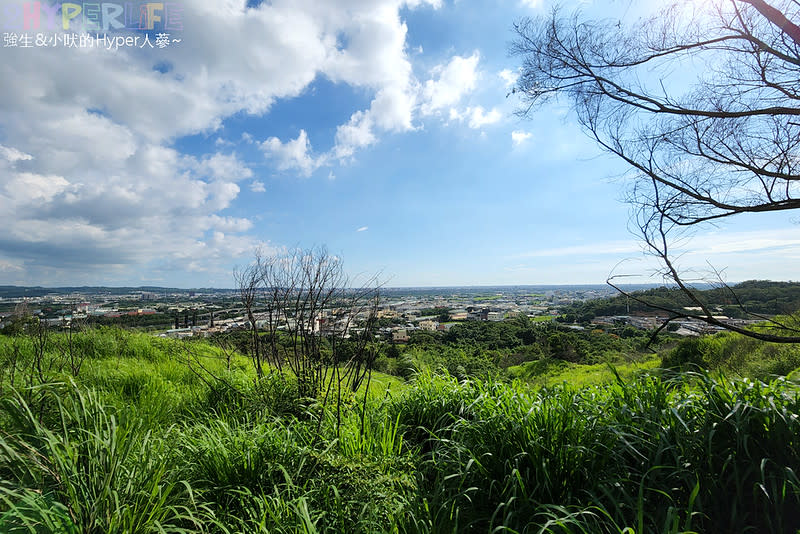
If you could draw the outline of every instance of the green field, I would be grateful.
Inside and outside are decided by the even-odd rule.
[[[626,361],[623,354],[613,363],[577,363],[538,357],[479,378],[477,374],[521,349],[477,353],[447,345],[405,348],[398,357],[414,367],[405,377],[374,372],[365,405],[360,392],[343,395],[341,404],[300,397],[292,375],[269,372],[257,380],[250,358],[203,341],[178,342],[114,329],[100,329],[72,335],[50,333],[45,339],[25,334],[0,338],[0,532],[210,532],[366,532],[611,532],[796,532],[800,525],[800,391],[796,382],[779,377],[766,382],[679,369],[686,355],[674,348],[662,354],[678,368],[662,372],[659,355],[646,352]],[[697,361],[744,349],[735,336],[721,336],[694,347]],[[458,380],[447,372],[447,358],[454,358],[467,375]],[[753,345],[759,359],[767,357],[764,347]]]
[[[473,301],[477,302],[494,301],[499,300],[504,297],[501,295],[480,295],[482,296],[477,296],[473,297]]]

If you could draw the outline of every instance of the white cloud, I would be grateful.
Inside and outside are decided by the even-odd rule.
[[[306,131],[302,129],[297,138],[284,143],[275,137],[271,137],[261,144],[261,148],[267,156],[277,159],[279,170],[296,170],[302,175],[308,177],[320,166],[321,160],[315,158],[310,154],[311,148]]]
[[[421,94],[422,101],[421,110],[425,116],[457,105],[464,96],[475,89],[478,78],[477,66],[481,55],[477,51],[468,57],[458,56],[453,56],[446,65],[440,65],[433,69],[432,73],[433,77],[424,84]]]
[[[533,9],[537,9],[542,6],[542,0],[521,0],[521,4],[526,7]]]
[[[71,184],[61,176],[51,175],[42,175],[30,173],[14,173],[9,178],[4,187],[5,196],[12,201],[15,206],[23,206],[29,203],[42,202],[49,202],[55,197],[65,192],[70,188]]]
[[[381,90],[371,104],[370,113],[376,125],[385,130],[401,132],[413,129],[412,122],[414,110],[416,103],[416,83],[408,86],[389,87]]]
[[[673,254],[682,254],[686,257],[695,256],[703,263],[702,257],[710,257],[719,255],[773,251],[800,251],[800,240],[795,229],[791,229],[763,231],[738,231],[734,232],[716,231],[681,239],[679,243],[673,245]],[[587,256],[633,254],[646,250],[644,244],[635,238],[627,241],[622,240],[602,242],[531,251],[513,257],[550,257],[583,255]]]
[[[469,107],[462,113],[460,113],[456,110],[451,108],[450,113],[450,119],[467,120],[469,128],[478,129],[486,125],[494,124],[498,122],[502,119],[502,114],[495,108],[488,112],[481,106],[474,107]]]
[[[250,190],[255,193],[261,193],[266,192],[266,188],[264,183],[260,181],[253,181],[250,186]]]
[[[356,232],[363,232],[368,230],[368,227],[366,226],[364,226],[357,229]]]
[[[512,142],[515,147],[520,145],[532,137],[532,134],[529,132],[518,130],[516,130],[511,133]]]
[[[14,163],[20,161],[32,160],[33,156],[24,153],[12,147],[6,147],[0,144],[0,157],[4,158],[9,162]]]
[[[399,17],[398,4],[390,0],[374,3],[358,3],[348,8],[301,1],[293,5],[301,9],[308,8],[327,23],[338,27],[338,31],[331,33],[321,40],[328,46],[333,47],[319,71],[334,81],[344,81],[355,86],[363,86],[375,90],[375,96],[368,109],[355,111],[348,121],[337,128],[334,147],[328,152],[315,157],[310,156],[310,139],[305,153],[291,141],[279,144],[276,138],[269,139],[264,147],[267,152],[279,152],[278,165],[279,170],[298,170],[301,175],[308,176],[321,166],[333,160],[346,160],[352,158],[357,151],[375,144],[381,132],[401,132],[414,130],[413,119],[417,112],[427,115],[458,103],[462,97],[475,89],[478,76],[477,70],[480,54],[476,51],[470,56],[454,56],[446,63],[432,69],[432,78],[422,85],[415,79],[408,56],[406,39],[407,27]],[[495,111],[483,115],[471,109],[470,123],[476,128],[500,119]],[[417,7],[424,3],[439,8],[441,1],[405,2],[408,7]],[[346,46],[339,46],[339,34],[346,35]]]
[[[402,3],[409,8],[416,8],[424,4],[427,4],[435,9],[441,8],[443,4],[443,0],[406,0]]]
[[[235,154],[226,154],[217,153],[211,156],[207,156],[197,163],[197,169],[200,174],[218,180],[227,180],[238,181],[252,177],[253,173],[245,164],[241,162]]]
[[[225,217],[221,217],[217,215],[212,215],[207,218],[207,227],[212,229],[217,232],[232,233],[240,233],[248,231],[253,227],[253,222],[245,218]]]
[[[336,144],[333,152],[336,157],[342,159],[350,158],[357,149],[366,147],[376,142],[376,138],[372,130],[373,125],[371,114],[366,112],[358,111],[351,116],[350,120],[347,124],[341,125],[337,128],[336,137]]]
[[[520,74],[514,72],[509,69],[504,69],[498,72],[498,76],[502,79],[507,89],[511,89],[516,83]]]
[[[272,136],[257,145],[283,170],[291,170],[307,176],[333,158],[349,159],[360,149],[377,143],[381,133],[411,131],[420,114],[446,112],[477,86],[479,54],[456,56],[435,69],[428,83],[421,83],[414,77],[403,9],[441,6],[441,0],[350,0],[346,2],[320,2],[316,0],[273,0],[245,10],[241,0],[196,0],[184,10],[183,43],[167,50],[123,49],[113,52],[99,48],[71,49],[64,47],[4,51],[0,69],[4,97],[0,101],[0,215],[2,262],[22,268],[31,281],[54,283],[91,272],[91,265],[119,266],[119,277],[142,272],[141,265],[159,269],[199,269],[204,261],[221,268],[242,253],[248,255],[257,239],[247,234],[253,226],[244,219],[232,221],[219,213],[234,204],[243,181],[254,193],[264,187],[238,153],[185,154],[174,143],[183,136],[202,134],[219,150],[231,145],[220,129],[226,119],[236,114],[266,114],[275,102],[300,96],[320,76],[373,94],[369,108],[351,111],[349,120],[338,128],[332,152],[314,155],[306,130],[285,142]],[[154,71],[153,65],[167,57],[172,68],[166,73]],[[244,133],[240,142],[256,144],[251,134]],[[491,117],[491,110],[477,117],[478,122]]]

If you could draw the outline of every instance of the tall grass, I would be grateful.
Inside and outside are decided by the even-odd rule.
[[[244,532],[264,530],[277,532],[304,531],[313,525],[314,531],[343,532],[384,532],[400,521],[400,515],[407,506],[410,477],[389,472],[384,465],[360,455],[353,459],[339,454],[335,438],[317,447],[311,440],[312,430],[305,432],[297,426],[314,424],[296,421],[291,429],[280,422],[251,422],[218,420],[187,429],[178,448],[182,457],[174,460],[184,480],[215,509],[217,516],[229,524],[238,524]]]
[[[497,380],[462,380],[422,371],[402,390],[390,396],[382,383],[364,410],[358,403],[343,403],[341,413],[325,412],[315,399],[301,399],[293,382],[276,373],[254,382],[252,370],[234,358],[230,367],[202,342],[192,349],[211,375],[189,370],[179,343],[103,331],[85,346],[91,354],[75,383],[69,381],[0,389],[0,532],[40,533],[163,532],[260,533],[380,532],[615,533],[793,533],[800,529],[800,387],[789,379],[766,382],[689,373],[659,374],[590,387],[559,386],[535,390],[522,383]],[[11,346],[0,338],[0,351]],[[66,378],[55,371],[49,378]]]
[[[693,374],[689,382],[646,377],[631,383],[577,390],[561,387],[532,393],[516,384],[489,383],[458,383],[451,379],[422,375],[413,393],[397,401],[393,409],[401,415],[407,439],[416,440],[427,433],[421,448],[425,455],[420,471],[420,504],[408,530],[444,532],[682,532],[796,532],[800,527],[800,423],[797,416],[800,405],[797,387],[783,380],[768,384]],[[427,402],[433,396],[441,402]]]
[[[167,439],[154,435],[134,412],[116,411],[106,406],[94,391],[82,391],[73,385],[43,385],[41,394],[51,408],[51,416],[42,420],[20,394],[3,399],[2,406],[10,421],[0,435],[0,498],[3,504],[0,532],[75,532],[88,533],[165,531],[182,533],[188,525],[194,530],[202,525],[193,520],[190,497],[181,485],[169,477],[166,451]]]

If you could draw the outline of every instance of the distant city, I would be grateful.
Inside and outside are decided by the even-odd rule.
[[[208,288],[188,289],[152,287],[67,287],[57,288],[2,286],[0,290],[0,329],[15,316],[22,314],[33,315],[54,328],[67,327],[75,323],[98,325],[115,325],[149,331],[156,335],[175,338],[204,337],[250,327],[237,290]],[[616,295],[618,291],[606,285],[532,285],[528,286],[495,286],[383,288],[377,314],[381,324],[380,332],[388,340],[398,343],[407,342],[414,330],[445,331],[461,321],[501,321],[522,315],[534,320],[551,320],[560,316],[566,307],[582,302]],[[654,328],[659,322],[657,315],[643,316],[599,318],[598,324],[604,321],[620,321],[642,329]],[[649,289],[656,285],[631,285],[624,288],[629,291]],[[330,314],[322,313],[316,327],[324,332],[326,319]],[[256,312],[256,320],[265,320]]]

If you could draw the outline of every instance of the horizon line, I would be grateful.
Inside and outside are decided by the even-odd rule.
[[[595,283],[587,283],[537,283],[501,284],[479,284],[431,285],[379,286],[379,289],[390,290],[419,289],[459,289],[502,288],[549,287],[563,287],[567,286],[580,287],[611,287],[607,282]],[[178,290],[185,291],[202,290],[237,291],[236,287],[185,287],[142,285],[67,285],[55,286],[0,284],[0,288],[29,289],[55,290],[62,289],[109,289],[154,290]],[[743,280],[726,282],[727,285],[737,285],[744,282],[756,281],[760,282],[793,283],[793,280],[749,279]],[[642,286],[663,287],[675,284],[663,283],[643,283],[621,283],[615,285],[622,286]],[[715,285],[711,282],[704,282],[697,285]],[[355,286],[347,289],[358,289]]]

